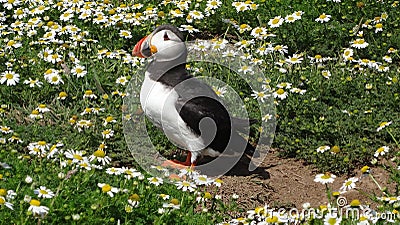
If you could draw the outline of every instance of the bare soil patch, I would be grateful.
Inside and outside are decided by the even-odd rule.
[[[311,207],[317,207],[328,204],[328,200],[324,185],[314,181],[315,175],[320,173],[310,165],[306,165],[303,161],[290,158],[280,158],[276,151],[271,151],[259,168],[252,172],[247,171],[248,163],[248,159],[243,159],[227,174],[222,177],[224,183],[218,193],[223,197],[224,201],[228,201],[233,194],[239,195],[237,202],[244,211],[268,204],[269,206],[278,208],[282,207],[302,209],[302,204],[307,202],[311,204]],[[374,193],[378,196],[382,196],[382,193],[369,176],[364,176],[360,181],[356,183],[356,190],[351,190],[342,195],[347,199],[348,203],[355,199],[360,200],[363,205],[377,206],[370,198]],[[391,192],[396,188],[394,184],[389,183],[389,173],[381,168],[378,167],[370,169],[373,175],[382,188],[387,187]],[[338,191],[344,181],[350,176],[337,176],[333,184],[328,184],[333,191]],[[354,171],[354,177],[361,177],[361,171]]]

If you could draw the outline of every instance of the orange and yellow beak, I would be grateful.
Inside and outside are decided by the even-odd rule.
[[[157,52],[157,48],[153,45],[151,45],[150,40],[151,42],[152,35],[150,35],[142,38],[134,47],[132,53],[133,56],[135,56],[143,58],[147,58],[156,53]]]

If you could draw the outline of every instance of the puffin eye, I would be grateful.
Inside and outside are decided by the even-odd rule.
[[[164,39],[164,41],[170,40],[169,36],[168,35],[166,31],[163,37]]]

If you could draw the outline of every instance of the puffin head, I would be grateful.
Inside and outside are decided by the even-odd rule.
[[[168,25],[161,25],[154,30],[150,35],[146,36],[139,41],[134,47],[131,55],[136,56],[143,58],[147,58],[153,56],[158,61],[172,61],[179,58],[184,57],[186,60],[187,51],[183,35],[176,26]]]

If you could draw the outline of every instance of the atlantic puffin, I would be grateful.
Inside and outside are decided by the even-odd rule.
[[[186,68],[186,62],[188,53],[183,34],[174,25],[160,25],[150,34],[142,38],[133,48],[132,55],[143,58],[149,58],[150,61],[146,69],[145,76],[140,93],[140,102],[144,113],[157,127],[161,128],[167,137],[180,148],[189,151],[185,162],[169,160],[163,164],[180,168],[185,167],[194,167],[200,156],[206,156],[217,157],[223,152],[228,154],[238,152],[254,156],[255,148],[243,137],[239,133],[256,121],[232,117],[224,106],[221,100],[209,85],[189,74]]]

